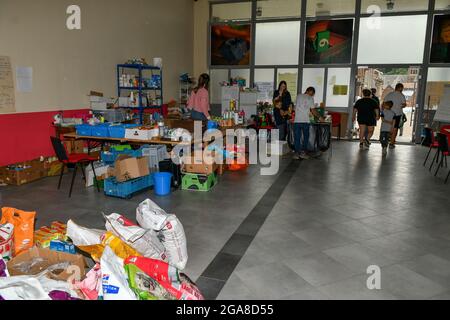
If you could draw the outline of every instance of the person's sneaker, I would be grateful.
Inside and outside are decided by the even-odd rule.
[[[367,146],[366,143],[360,143],[360,150],[368,150],[369,148],[368,144]]]
[[[295,153],[293,157],[294,160],[300,160],[301,159],[299,155],[300,154]]]
[[[390,144],[389,147],[391,149],[395,149],[396,145],[395,147],[395,144]]]
[[[365,138],[366,145],[370,146],[371,144],[370,140],[367,138]]]
[[[387,147],[383,147],[382,151],[382,155],[385,156],[387,155]]]
[[[305,153],[303,152],[301,153],[300,153],[299,157],[304,160],[307,160],[311,158]]]

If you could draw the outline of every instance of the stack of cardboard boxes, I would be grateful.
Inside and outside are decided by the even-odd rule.
[[[217,184],[217,175],[221,173],[224,167],[221,164],[220,166],[211,159],[213,161],[206,161],[203,159],[199,159],[195,157],[186,158],[182,167],[182,190],[208,191],[212,189],[211,188]]]

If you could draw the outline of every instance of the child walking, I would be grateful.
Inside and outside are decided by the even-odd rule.
[[[389,145],[390,140],[392,131],[393,130],[395,113],[391,110],[393,106],[393,102],[391,101],[385,101],[383,104],[383,111],[381,116],[382,120],[381,130],[380,137],[380,141],[382,145],[382,152],[383,156],[387,155],[387,149]]]

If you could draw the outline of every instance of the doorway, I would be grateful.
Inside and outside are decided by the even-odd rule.
[[[394,90],[397,83],[402,83],[404,86],[403,94],[406,96],[407,106],[404,110],[405,120],[402,127],[399,131],[399,135],[396,140],[401,143],[413,143],[415,140],[415,134],[417,126],[416,122],[417,97],[419,82],[419,67],[358,67],[356,86],[356,94],[355,101],[362,97],[362,90],[375,88],[381,104],[387,95]],[[378,123],[372,138],[374,140],[378,140],[380,135],[381,119]]]

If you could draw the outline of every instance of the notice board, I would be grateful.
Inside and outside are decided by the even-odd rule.
[[[440,101],[440,103],[436,112],[434,119],[435,122],[443,122],[450,123],[450,85],[446,84],[444,90],[444,94]]]
[[[0,113],[10,113],[15,112],[15,94],[12,69],[10,58],[7,56],[0,56]]]

